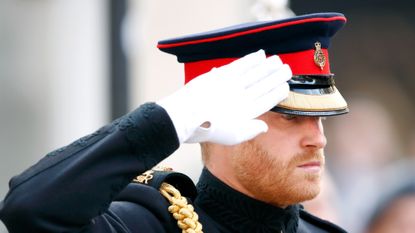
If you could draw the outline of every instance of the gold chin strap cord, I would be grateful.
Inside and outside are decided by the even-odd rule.
[[[168,208],[168,210],[173,216],[177,221],[179,228],[182,229],[182,233],[203,233],[201,224],[198,220],[198,216],[194,209],[192,205],[188,203],[185,197],[181,196],[180,192],[173,186],[169,184],[164,182],[161,186],[159,190],[164,197],[172,204]]]

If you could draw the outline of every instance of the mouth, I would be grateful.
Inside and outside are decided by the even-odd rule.
[[[321,162],[319,161],[310,161],[312,162],[307,162],[302,164],[297,167],[301,169],[302,169],[307,172],[315,173],[320,172],[322,167],[321,166]]]

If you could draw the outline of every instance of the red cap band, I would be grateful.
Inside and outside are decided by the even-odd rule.
[[[315,50],[311,49],[311,50],[300,51],[291,53],[279,54],[279,56],[283,63],[289,65],[292,71],[293,75],[326,75],[331,74],[328,53],[327,49],[320,49],[324,54],[326,61],[323,69],[314,62],[314,56]],[[185,72],[185,83],[187,83],[194,78],[204,73],[209,72],[212,68],[216,67],[220,67],[230,63],[239,58],[218,58],[220,59],[201,60],[203,61],[189,62],[184,64]]]

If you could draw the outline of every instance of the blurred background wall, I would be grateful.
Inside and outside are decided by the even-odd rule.
[[[9,179],[40,159],[46,152],[54,148],[67,144],[81,135],[90,132],[109,120],[108,112],[107,51],[107,39],[106,35],[107,25],[106,6],[99,0],[50,1],[44,0],[29,1],[1,0],[0,5],[0,200],[4,197],[8,189],[7,185]]]
[[[91,0],[87,1],[39,0],[30,1],[16,0],[0,0],[0,200],[6,195],[8,180],[38,160],[49,151],[64,145],[90,132],[147,101],[155,101],[171,93],[183,84],[183,68],[173,56],[162,53],[156,48],[157,40],[213,29],[257,19],[283,18],[293,13],[298,14],[327,11],[337,11],[345,13],[349,20],[346,26],[334,39],[331,49],[332,70],[336,73],[338,87],[350,101],[351,114],[326,120],[326,129],[329,139],[329,145],[326,152],[329,162],[328,174],[332,182],[334,199],[324,199],[333,209],[336,221],[353,232],[363,232],[366,224],[381,199],[402,181],[414,177],[406,170],[415,170],[410,161],[415,155],[415,134],[412,119],[415,109],[415,67],[412,63],[415,59],[414,45],[415,33],[414,4],[410,1],[396,1],[384,0],[360,1],[356,0],[342,1],[317,0],[313,1],[255,0],[202,1],[120,0],[109,1]],[[163,163],[188,174],[196,181],[201,168],[198,145],[183,145],[177,152]],[[5,227],[0,223],[0,232],[6,232]],[[286,8],[288,2],[292,11]]]

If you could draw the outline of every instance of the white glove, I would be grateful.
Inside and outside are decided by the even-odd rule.
[[[287,81],[293,76],[288,65],[283,65],[278,56],[273,56],[266,58],[264,51],[260,50],[219,68],[215,68],[208,72],[199,76],[171,95],[156,103],[166,110],[172,120],[180,142],[194,143],[207,141],[227,145],[235,145],[251,139],[259,134],[267,131],[268,127],[264,121],[255,118],[268,111],[288,96],[289,88]]]

